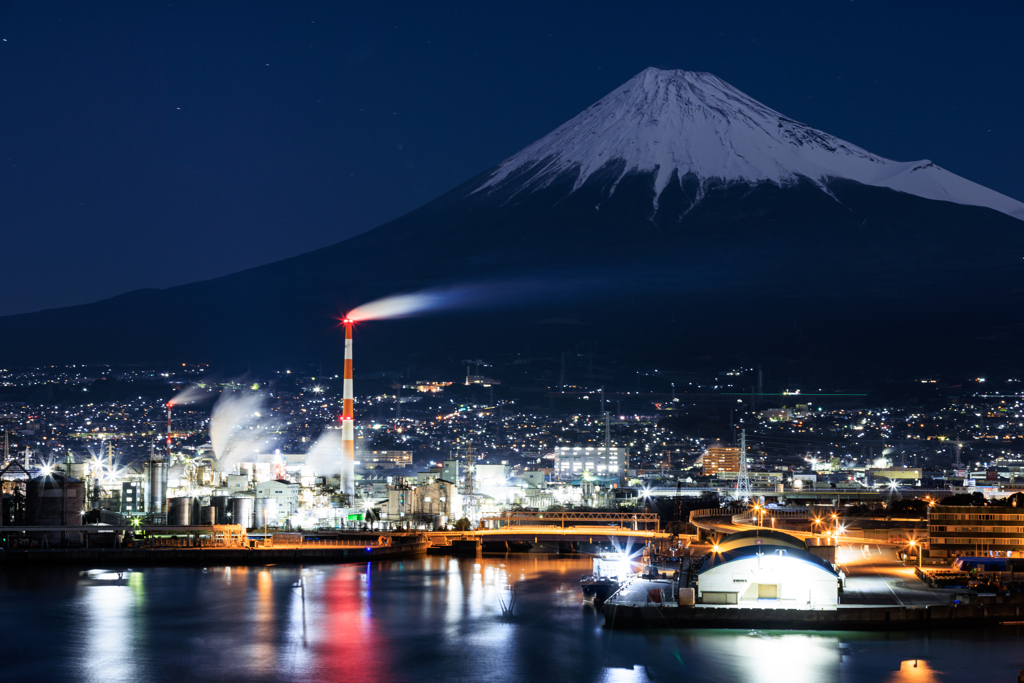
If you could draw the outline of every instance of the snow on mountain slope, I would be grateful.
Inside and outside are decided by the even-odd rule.
[[[936,200],[988,207],[1024,221],[1024,203],[957,176],[927,161],[898,162],[879,157],[857,146],[790,119],[755,100],[711,74],[648,68],[560,127],[501,163],[492,177],[475,191],[496,187],[518,170],[530,170],[534,183],[546,186],[562,173],[579,168],[574,190],[610,161],[621,160],[626,164],[615,184],[630,171],[654,173],[656,201],[677,171],[679,179],[692,172],[704,190],[711,182],[770,182],[785,186],[805,176],[826,191],[829,180],[846,179]]]

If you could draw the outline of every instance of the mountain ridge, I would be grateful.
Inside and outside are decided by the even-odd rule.
[[[276,363],[335,358],[339,353],[337,319],[343,312],[380,296],[453,286],[490,288],[476,305],[422,318],[366,324],[361,335],[361,363],[373,352],[381,363],[415,354],[486,353],[527,348],[539,353],[580,347],[613,349],[623,363],[679,361],[691,354],[742,353],[749,357],[813,355],[823,365],[855,355],[910,365],[944,361],[939,338],[966,353],[990,354],[994,344],[1013,343],[1021,336],[1016,316],[1024,238],[1019,219],[993,208],[941,201],[844,178],[821,182],[796,173],[788,182],[707,182],[695,173],[631,168],[628,159],[601,160],[584,174],[580,167],[507,166],[508,159],[408,214],[335,245],[210,280],[159,290],[138,290],[91,304],[0,318],[0,352],[6,363],[82,361],[274,359]],[[609,312],[628,311],[630,333],[608,325]],[[576,320],[584,324],[551,326],[551,320]]]

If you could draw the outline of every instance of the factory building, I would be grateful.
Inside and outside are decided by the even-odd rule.
[[[413,504],[412,511],[412,516],[415,521],[437,528],[442,527],[450,522],[454,514],[461,514],[462,507],[461,498],[456,484],[438,478],[428,484],[418,487],[412,491]]]
[[[459,481],[459,471],[458,460],[450,459],[444,460],[440,479],[457,484]]]
[[[121,498],[121,513],[128,515],[142,515],[145,511],[145,502],[143,496],[143,488],[140,482],[131,481],[122,483]]]
[[[928,531],[929,545],[925,556],[932,560],[944,561],[949,558],[982,556],[999,557],[1024,557],[1024,508],[1008,506],[949,506],[935,505],[928,509]]]
[[[511,473],[511,469],[509,466],[500,464],[481,464],[474,465],[474,485],[480,487],[497,487],[504,486]]]
[[[278,519],[283,519],[297,514],[299,498],[299,485],[285,480],[275,480],[258,484],[256,488],[256,499],[277,499],[276,507]]]
[[[580,479],[585,471],[598,478],[620,479],[624,473],[626,462],[626,449],[621,447],[586,447],[577,446],[573,447],[557,447],[554,454],[554,471],[557,479],[563,481],[570,481]]]
[[[386,509],[384,514],[391,523],[403,524],[409,521],[414,509],[413,498],[413,488],[401,483],[393,487],[388,489],[388,500]]]

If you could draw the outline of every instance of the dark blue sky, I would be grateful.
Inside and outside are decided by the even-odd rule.
[[[493,165],[562,123],[647,66],[710,71],[782,113],[898,161],[927,158],[963,176],[1024,201],[1024,57],[1019,49],[1024,3],[856,2],[492,3],[264,3],[200,2],[0,3],[0,236],[4,255],[0,315],[87,302],[143,287],[162,287],[215,277],[334,243],[412,210]]]

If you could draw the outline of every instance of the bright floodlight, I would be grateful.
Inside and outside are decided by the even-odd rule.
[[[50,476],[53,472],[52,466],[47,464],[41,468],[41,472],[43,476]]]

